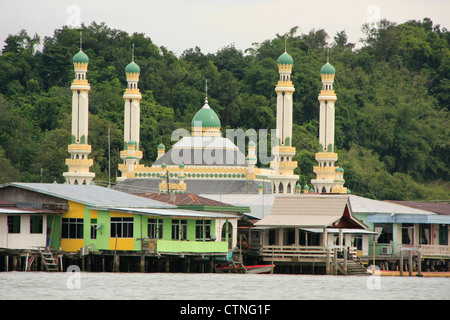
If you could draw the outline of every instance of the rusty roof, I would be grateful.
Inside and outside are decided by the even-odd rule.
[[[391,200],[387,201],[390,202],[418,209],[420,209],[436,213],[440,215],[450,215],[450,203],[446,202],[433,202],[411,201],[396,201]]]
[[[137,194],[134,194],[140,196],[154,200],[159,201],[178,206],[194,205],[213,206],[227,206],[231,207],[232,205],[200,196],[188,193],[173,194],[173,193],[168,194],[166,193],[141,193]]]

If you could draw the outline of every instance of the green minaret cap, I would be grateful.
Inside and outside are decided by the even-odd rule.
[[[289,65],[293,65],[293,58],[286,52],[285,51],[278,59],[278,64],[280,65],[285,64]]]
[[[322,67],[320,71],[321,74],[335,74],[335,68],[328,62],[323,66]]]
[[[87,55],[84,52],[80,50],[73,58],[73,62],[76,63],[89,63],[89,59]]]

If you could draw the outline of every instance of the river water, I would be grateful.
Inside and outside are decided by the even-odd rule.
[[[152,273],[100,273],[70,272],[58,273],[34,272],[1,272],[0,277],[0,300],[55,300],[107,300],[222,300],[317,300],[321,299],[334,300],[412,300],[418,299],[435,300],[450,300],[450,278],[355,276],[297,275],[262,274],[218,274]]]

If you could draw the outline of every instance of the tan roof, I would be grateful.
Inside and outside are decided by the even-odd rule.
[[[347,206],[349,216],[345,219],[353,224],[355,223],[361,227],[365,226],[356,219],[351,216],[351,210],[348,204],[348,195],[331,195],[329,196],[304,194],[306,195],[279,196],[275,198],[273,206],[270,215],[257,222],[254,226],[269,227],[311,227],[322,228],[331,226],[335,223],[339,222],[344,215]]]

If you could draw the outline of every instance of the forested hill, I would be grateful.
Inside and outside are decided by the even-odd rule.
[[[377,26],[363,25],[363,46],[358,49],[347,41],[345,30],[330,36],[323,30],[313,30],[303,35],[296,28],[242,51],[231,45],[220,49],[214,54],[204,54],[199,47],[187,49],[178,58],[170,49],[153,43],[151,38],[139,33],[133,35],[96,23],[83,27],[83,50],[89,57],[88,79],[91,85],[90,100],[89,137],[97,182],[108,180],[108,127],[111,132],[111,172],[114,180],[120,160],[119,153],[123,146],[123,93],[126,87],[124,68],[131,60],[131,46],[135,44],[135,60],[141,70],[139,86],[143,96],[141,103],[141,148],[144,152],[144,164],[151,164],[156,158],[158,143],[172,146],[171,133],[178,128],[190,128],[192,117],[203,105],[205,94],[205,79],[208,79],[209,104],[220,116],[223,128],[262,129],[275,129],[275,86],[278,80],[277,59],[284,50],[286,37],[288,51],[294,60],[292,79],[295,87],[293,143],[297,150],[298,172],[302,187],[313,178],[314,154],[318,149],[318,96],[321,86],[319,70],[326,61],[328,46],[330,59],[336,70],[335,89],[338,99],[336,105],[336,146],[339,157],[338,164],[345,169],[346,186],[356,194],[379,199],[422,199],[443,200],[450,199],[449,167],[450,161],[449,109],[450,105],[450,35],[447,30],[427,19],[399,24],[383,20]],[[64,28],[55,30],[54,36],[42,39],[25,31],[9,36],[0,56],[0,183],[12,181],[37,182],[64,182],[62,174],[66,169],[67,147],[70,142],[71,110],[71,82],[74,76],[72,58],[79,50],[79,30]]]

